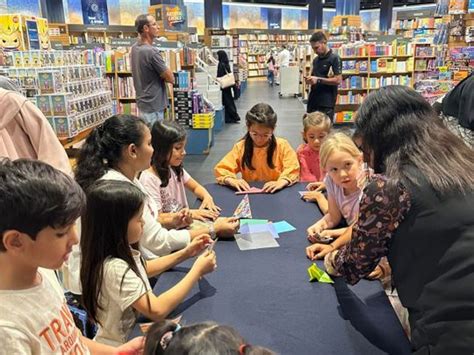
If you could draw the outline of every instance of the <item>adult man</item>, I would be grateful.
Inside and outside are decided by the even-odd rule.
[[[149,124],[153,124],[157,120],[164,120],[164,111],[168,104],[168,98],[166,90],[166,83],[174,83],[174,77],[173,73],[166,65],[157,48],[153,46],[153,41],[158,33],[158,27],[155,19],[152,15],[144,14],[137,17],[135,23],[136,30],[139,36],[137,42],[132,46],[131,53],[131,62],[133,79],[137,100],[137,104],[142,116]]]
[[[317,55],[313,62],[313,67],[311,76],[305,78],[307,84],[312,86],[308,99],[307,110],[308,113],[316,111],[322,112],[328,115],[331,120],[333,120],[334,112],[337,96],[337,89],[342,80],[342,63],[340,57],[327,47],[327,39],[323,32],[315,32],[310,39],[310,43],[314,51]],[[329,77],[331,71],[333,76]]]
[[[281,68],[288,67],[289,67],[290,59],[290,53],[287,48],[288,47],[284,44],[281,46],[283,47],[282,51],[278,54],[277,61],[278,70],[276,84],[278,85],[280,84]]]

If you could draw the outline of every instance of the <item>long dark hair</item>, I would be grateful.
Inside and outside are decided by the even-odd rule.
[[[181,354],[196,355],[200,354],[217,355],[223,354],[234,355],[242,354],[255,355],[274,355],[272,351],[258,346],[248,345],[239,333],[231,327],[211,322],[206,322],[180,327],[179,329],[177,324],[169,320],[164,320],[155,323],[148,329],[144,350],[144,355],[177,355]],[[161,341],[167,332],[172,332],[171,339],[166,340],[164,346]]]
[[[152,165],[161,180],[161,187],[165,187],[168,185],[170,176],[170,168],[174,170],[178,178],[179,182],[183,174],[183,169],[182,165],[175,167],[170,167],[169,162],[173,149],[174,144],[184,141],[186,137],[186,130],[178,124],[173,122],[162,122],[156,121],[152,127],[151,133],[152,137],[152,145],[154,150],[152,158]]]
[[[127,235],[129,222],[143,207],[146,195],[137,187],[130,182],[113,180],[99,180],[92,184],[88,190],[86,212],[82,218],[81,248],[82,254],[80,277],[82,289],[82,302],[90,317],[93,321],[98,322],[98,310],[105,311],[99,302],[104,274],[104,263],[108,257],[123,259],[132,271],[136,273],[138,277],[142,278],[134,259]],[[138,248],[138,244],[133,246]]]
[[[147,127],[145,121],[133,115],[115,115],[108,119],[98,127],[92,130],[81,149],[79,153],[75,170],[75,179],[85,191],[94,182],[105,174],[108,170],[117,166],[122,157],[123,148],[131,144],[141,145],[144,138],[144,129]]]
[[[359,109],[356,122],[356,133],[363,138],[362,148],[367,161],[367,156],[372,156],[375,173],[382,173],[386,174],[392,187],[404,180],[408,181],[416,185],[420,184],[412,168],[415,167],[424,177],[435,191],[442,194],[455,190],[465,192],[474,189],[474,156],[473,151],[466,146],[463,141],[448,130],[437,117],[435,112],[426,100],[414,90],[404,86],[386,86],[368,95]]]
[[[254,124],[259,124],[275,130],[277,119],[277,115],[269,104],[260,103],[253,106],[246,114],[246,124],[248,129]],[[252,139],[248,131],[243,139],[244,139],[243,168],[247,167],[251,170],[256,170],[252,165],[253,150],[254,148]],[[273,157],[277,144],[274,134],[272,134],[267,150],[267,165],[272,169],[274,168]]]

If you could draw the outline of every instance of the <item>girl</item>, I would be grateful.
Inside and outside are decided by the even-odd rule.
[[[95,340],[106,344],[117,345],[125,342],[135,322],[138,312],[151,319],[160,320],[166,317],[185,297],[199,278],[216,269],[216,258],[214,252],[207,252],[199,256],[186,276],[175,286],[159,296],[154,295],[147,278],[157,275],[186,259],[194,256],[212,241],[208,235],[201,235],[185,248],[173,254],[144,262],[138,250],[138,246],[144,227],[143,213],[146,202],[146,195],[137,187],[130,182],[109,180],[103,180],[95,183],[89,188],[87,196],[87,208],[82,220],[82,230],[81,247],[82,251],[81,282],[83,293],[83,303],[90,317],[100,325]]]
[[[225,108],[225,123],[239,123],[240,119],[235,105],[234,100],[232,93],[232,87],[227,87],[229,88],[222,89],[222,103]],[[227,54],[224,50],[218,50],[217,53],[218,59],[219,61],[217,69],[217,77],[219,78],[224,76],[227,74],[232,72]]]
[[[170,320],[165,320],[156,323],[151,326],[147,334],[145,345],[144,355],[173,354],[237,354],[242,355],[246,354],[261,355],[271,355],[275,354],[271,350],[260,347],[247,344],[240,334],[234,329],[228,326],[220,325],[213,322],[207,322],[195,324],[187,326],[181,326]]]
[[[154,199],[160,212],[159,221],[165,226],[170,224],[170,221],[176,220],[175,216],[182,208],[188,208],[188,203],[186,198],[185,187],[194,193],[202,202],[199,209],[195,209],[190,211],[192,218],[204,221],[207,219],[215,220],[219,214],[220,208],[215,205],[212,197],[207,190],[189,175],[183,167],[183,160],[186,154],[185,150],[186,138],[186,130],[181,126],[173,122],[156,122],[152,128],[152,144],[154,152],[152,158],[152,166],[148,169],[142,172],[139,180]]]
[[[259,103],[251,108],[247,113],[246,118],[247,133],[215,167],[214,171],[218,183],[230,186],[240,191],[250,190],[249,181],[262,181],[266,182],[263,187],[263,191],[272,193],[298,181],[299,175],[299,165],[295,152],[286,139],[274,137],[274,131],[277,120],[277,116],[272,107],[264,103]],[[242,173],[242,179],[237,178],[237,173]]]
[[[327,138],[322,145],[320,153],[321,166],[327,173],[324,182],[327,190],[328,200],[328,213],[320,220],[308,228],[308,238],[312,243],[316,243],[321,240],[321,237],[330,238],[338,238],[332,243],[327,245],[319,244],[307,248],[307,254],[313,253],[311,257],[322,257],[330,251],[350,241],[351,227],[332,230],[329,230],[339,225],[343,218],[349,227],[358,219],[359,203],[362,196],[362,190],[366,182],[366,175],[363,170],[362,154],[350,137],[342,133],[335,133]],[[314,255],[315,250],[320,253]]]
[[[268,69],[268,71],[267,78],[270,85],[273,86],[274,82],[275,72],[275,60],[272,53],[270,53],[270,55],[267,61]]]

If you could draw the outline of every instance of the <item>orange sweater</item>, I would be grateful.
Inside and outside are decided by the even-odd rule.
[[[288,141],[282,138],[276,138],[277,144],[274,154],[273,161],[275,168],[271,169],[267,164],[267,147],[258,148],[254,147],[253,152],[252,165],[256,170],[251,170],[247,168],[243,169],[244,139],[237,142],[232,149],[214,168],[214,172],[218,183],[224,184],[224,179],[228,177],[235,178],[237,173],[242,173],[242,178],[248,182],[255,181],[275,181],[279,179],[285,179],[289,181],[290,185],[299,180],[299,165],[296,153],[291,146]]]

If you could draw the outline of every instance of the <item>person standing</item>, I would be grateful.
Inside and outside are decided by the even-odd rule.
[[[279,85],[280,83],[281,72],[281,68],[288,67],[289,67],[290,59],[290,53],[287,48],[287,47],[284,43],[282,46],[282,51],[278,54],[277,61],[278,68],[276,84]]]
[[[225,123],[239,123],[240,119],[234,102],[234,98],[232,92],[232,86],[227,88],[222,89],[222,103],[225,108]],[[229,73],[232,73],[230,66],[229,61],[227,54],[224,50],[219,50],[217,53],[218,59],[219,61],[217,71],[217,77],[219,78],[224,76]]]
[[[166,83],[174,84],[174,77],[173,73],[166,65],[157,48],[153,46],[153,41],[158,33],[158,27],[155,19],[152,15],[146,14],[142,14],[137,17],[135,21],[135,26],[139,37],[137,41],[131,48],[131,61],[133,81],[136,93],[137,105],[141,113],[142,118],[150,125],[157,120],[164,120],[164,111],[168,104],[168,97],[166,89]]]
[[[318,111],[325,113],[333,122],[334,118],[334,108],[336,103],[338,86],[342,80],[342,62],[340,57],[327,47],[327,39],[323,32],[315,32],[310,39],[310,43],[313,50],[317,55],[313,62],[312,71],[311,76],[305,77],[306,84],[311,85],[311,90],[308,98],[307,113]]]

